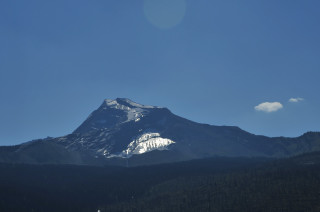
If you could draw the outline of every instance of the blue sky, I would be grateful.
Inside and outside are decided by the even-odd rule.
[[[77,0],[61,0],[53,1],[33,0],[27,1],[13,0],[2,0],[0,7],[0,145],[10,145],[48,136],[61,136],[72,132],[106,98],[126,97],[140,103],[167,107],[176,114],[198,122],[216,125],[235,125],[252,133],[270,136],[298,136],[307,131],[320,131],[320,82],[320,26],[320,2],[316,0],[240,0],[96,0],[91,1]],[[289,102],[289,98],[304,98],[300,101]],[[264,112],[263,107],[272,108],[273,112]]]

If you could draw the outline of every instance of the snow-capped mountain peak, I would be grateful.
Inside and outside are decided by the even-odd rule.
[[[157,108],[161,108],[161,107],[145,105],[140,104],[133,101],[129,99],[125,98],[118,98],[114,100],[110,99],[105,99],[104,103],[105,101],[106,106],[118,109],[122,109],[123,108],[127,110],[134,108],[151,109]]]
[[[123,121],[119,122],[120,124],[132,121],[136,121],[134,122],[140,121],[143,116],[148,114],[150,109],[160,108],[161,107],[151,106],[139,104],[129,99],[123,98],[118,98],[114,100],[110,99],[108,99],[104,100],[104,105],[103,110],[108,110],[113,109],[121,111],[125,113],[126,117]]]
[[[137,103],[129,99],[123,98],[118,98],[116,99],[105,99],[100,107],[92,113],[90,115],[86,120],[79,128],[75,130],[75,133],[85,133],[89,132],[93,130],[110,129],[117,126],[130,122],[137,122],[141,121],[141,119],[149,114],[153,111],[160,109],[165,109],[161,107],[145,105]]]
[[[96,156],[109,157],[129,158],[133,155],[142,154],[155,150],[167,150],[176,142],[162,134],[168,117],[172,116],[171,112],[165,108],[140,104],[124,98],[118,98],[116,99],[105,99],[100,107],[91,114],[74,132],[77,138],[73,138],[71,143],[67,138],[59,140],[59,143],[63,143],[68,149],[76,150],[85,148],[93,152]]]

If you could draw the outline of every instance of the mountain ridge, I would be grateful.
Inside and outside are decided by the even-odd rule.
[[[320,132],[308,132],[298,137],[293,138],[283,137],[269,137],[249,133],[236,126],[218,126],[198,123],[173,114],[170,110],[164,107],[151,106],[140,104],[125,98],[118,98],[114,100],[107,99],[94,111],[88,117],[81,125],[70,134],[59,137],[34,140],[32,145],[25,143],[13,148],[0,147],[0,162],[50,163],[85,164],[101,165],[114,163],[118,165],[143,165],[181,161],[216,156],[239,157],[287,157],[304,153],[320,150]]]

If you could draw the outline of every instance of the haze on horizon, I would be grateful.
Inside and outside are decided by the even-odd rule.
[[[70,133],[80,125],[92,111],[99,107],[103,100],[124,97],[142,104],[167,107],[175,114],[200,123],[237,126],[251,133],[272,136],[298,136],[308,131],[320,131],[320,100],[318,92],[320,88],[320,47],[319,10],[320,2],[315,0],[306,1],[246,0],[242,1],[182,0],[161,0],[85,1],[81,0],[53,1],[6,1],[0,1],[0,145],[11,145],[49,136],[62,136]]]

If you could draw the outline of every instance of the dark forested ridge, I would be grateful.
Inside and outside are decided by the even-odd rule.
[[[248,211],[286,211],[290,212],[299,211],[320,211],[320,153],[313,153],[293,158],[274,161],[261,158],[213,158],[177,163],[130,168],[108,166],[104,167],[57,165],[34,165],[0,164],[0,211],[113,211]]]

